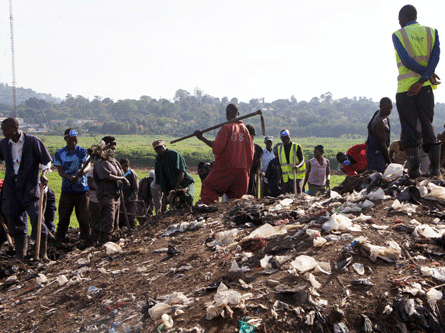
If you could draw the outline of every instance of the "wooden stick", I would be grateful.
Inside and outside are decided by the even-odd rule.
[[[260,170],[259,167],[256,173],[256,195],[255,193],[256,199],[258,199],[260,192],[260,180],[261,182],[260,174]]]
[[[9,234],[9,229],[8,229],[6,224],[2,215],[0,215],[0,222],[6,234],[8,245],[11,247],[13,247],[12,239],[10,235]]]
[[[122,188],[120,194],[121,203],[124,214],[124,218],[126,225],[129,231],[131,228],[128,217],[127,210],[125,204],[123,192]]]
[[[220,124],[203,130],[200,132],[205,133],[221,127],[227,124],[239,121],[256,115],[260,115],[261,116],[262,126],[262,133],[264,137],[265,133],[264,119],[262,116],[262,112],[261,110],[257,110],[257,111],[231,120]],[[174,140],[170,142],[171,144],[190,138],[196,136],[193,134],[191,134],[175,140]]]
[[[39,207],[38,218],[37,225],[36,246],[34,258],[35,260],[39,260],[41,241],[42,224],[43,214],[43,208],[44,190],[44,186],[41,182],[40,184],[40,188]]]

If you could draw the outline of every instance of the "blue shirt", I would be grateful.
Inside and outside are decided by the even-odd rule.
[[[76,145],[75,149],[71,153],[67,147],[60,149],[55,153],[54,164],[56,166],[62,166],[65,173],[70,175],[75,176],[82,166],[88,159],[87,149],[83,148]],[[82,194],[89,191],[88,183],[86,174],[79,178],[78,182],[74,184],[66,179],[62,179],[62,193],[69,194]]]
[[[421,75],[422,79],[428,80],[431,75],[434,74],[436,68],[439,61],[440,53],[440,46],[438,32],[435,28],[435,43],[427,67],[422,66],[409,56],[403,45],[394,32],[392,36],[393,43],[396,50],[404,66],[413,71]],[[413,24],[417,24],[416,20],[409,22],[406,26]]]

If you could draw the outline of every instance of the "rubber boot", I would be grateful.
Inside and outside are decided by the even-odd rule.
[[[14,238],[15,244],[16,253],[15,258],[19,259],[23,259],[27,254],[29,240],[28,239],[28,235],[25,235],[17,237]]]
[[[420,169],[419,170],[420,164],[420,148],[418,147],[414,147],[410,148],[404,149],[407,157],[408,173],[408,174],[411,179],[414,179],[421,176]]]
[[[441,149],[441,144],[442,144],[440,141],[436,143],[431,145],[429,152],[430,166],[429,175],[432,177],[438,177],[441,175],[440,170]]]
[[[100,234],[98,243],[99,242],[100,244],[104,244],[110,241],[110,234],[108,233],[102,232],[101,230]]]
[[[41,239],[39,255],[39,259],[45,261],[49,261],[49,259],[47,255],[48,237],[46,234],[41,234]]]

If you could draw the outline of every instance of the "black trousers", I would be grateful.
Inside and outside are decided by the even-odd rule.
[[[401,125],[402,133],[401,140],[405,149],[417,147],[421,144],[420,139],[423,138],[423,143],[428,149],[429,144],[436,142],[436,138],[432,124],[434,115],[434,95],[431,86],[421,87],[420,92],[415,96],[409,97],[406,92],[396,94],[396,103]],[[421,127],[421,133],[418,131],[417,126],[419,120]]]

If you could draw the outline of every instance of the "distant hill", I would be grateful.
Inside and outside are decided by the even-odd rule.
[[[48,102],[56,103],[60,103],[62,99],[52,96],[51,94],[39,93],[31,89],[27,89],[20,87],[16,87],[16,97],[17,105],[31,98],[37,98],[41,100],[44,100]],[[13,91],[12,87],[5,83],[0,83],[0,104],[13,105]]]

